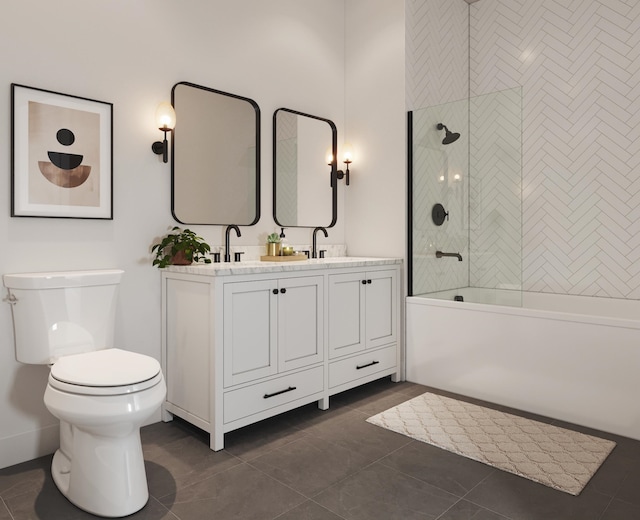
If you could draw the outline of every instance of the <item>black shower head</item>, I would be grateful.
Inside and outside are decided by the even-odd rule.
[[[438,122],[437,129],[440,130],[444,129],[446,133],[444,138],[442,142],[443,145],[447,145],[452,143],[456,141],[460,136],[460,134],[458,133],[453,133],[449,131],[447,127],[443,124]]]

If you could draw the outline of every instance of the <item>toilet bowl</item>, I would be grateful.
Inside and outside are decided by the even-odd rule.
[[[139,430],[142,424],[158,410],[166,395],[166,386],[160,365],[155,358],[113,347],[116,293],[123,271],[117,270],[3,275],[4,284],[9,291],[6,301],[11,304],[15,338],[16,358],[21,363],[51,365],[43,401],[49,411],[60,420],[60,447],[54,454],[51,470],[54,482],[63,495],[80,508],[93,514],[106,517],[123,517],[134,513],[143,507],[149,498]]]
[[[115,348],[61,358],[52,368],[44,397],[45,404],[51,413],[60,420],[60,447],[54,455],[51,474],[59,490],[73,503],[84,510],[100,516],[119,517],[131,514],[142,508],[148,500],[148,491],[139,431],[142,424],[158,409],[165,397],[166,389],[160,366],[153,358]],[[124,371],[116,371],[114,367],[123,367]]]

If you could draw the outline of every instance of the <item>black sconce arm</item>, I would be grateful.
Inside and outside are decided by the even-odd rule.
[[[154,153],[158,155],[162,154],[164,163],[168,163],[168,147],[167,132],[171,132],[171,129],[165,127],[159,129],[164,133],[163,141],[157,141],[152,144],[152,149]]]

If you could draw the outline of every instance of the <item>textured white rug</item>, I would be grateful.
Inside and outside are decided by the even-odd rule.
[[[578,495],[615,446],[614,442],[547,424],[430,393],[426,393],[369,418],[368,422],[506,471],[529,479],[573,495]]]

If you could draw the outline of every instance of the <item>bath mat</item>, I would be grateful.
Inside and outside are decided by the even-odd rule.
[[[368,422],[405,435],[412,438],[523,477],[573,495],[578,495],[615,446],[615,442],[588,435],[427,392],[424,394],[369,418]]]

